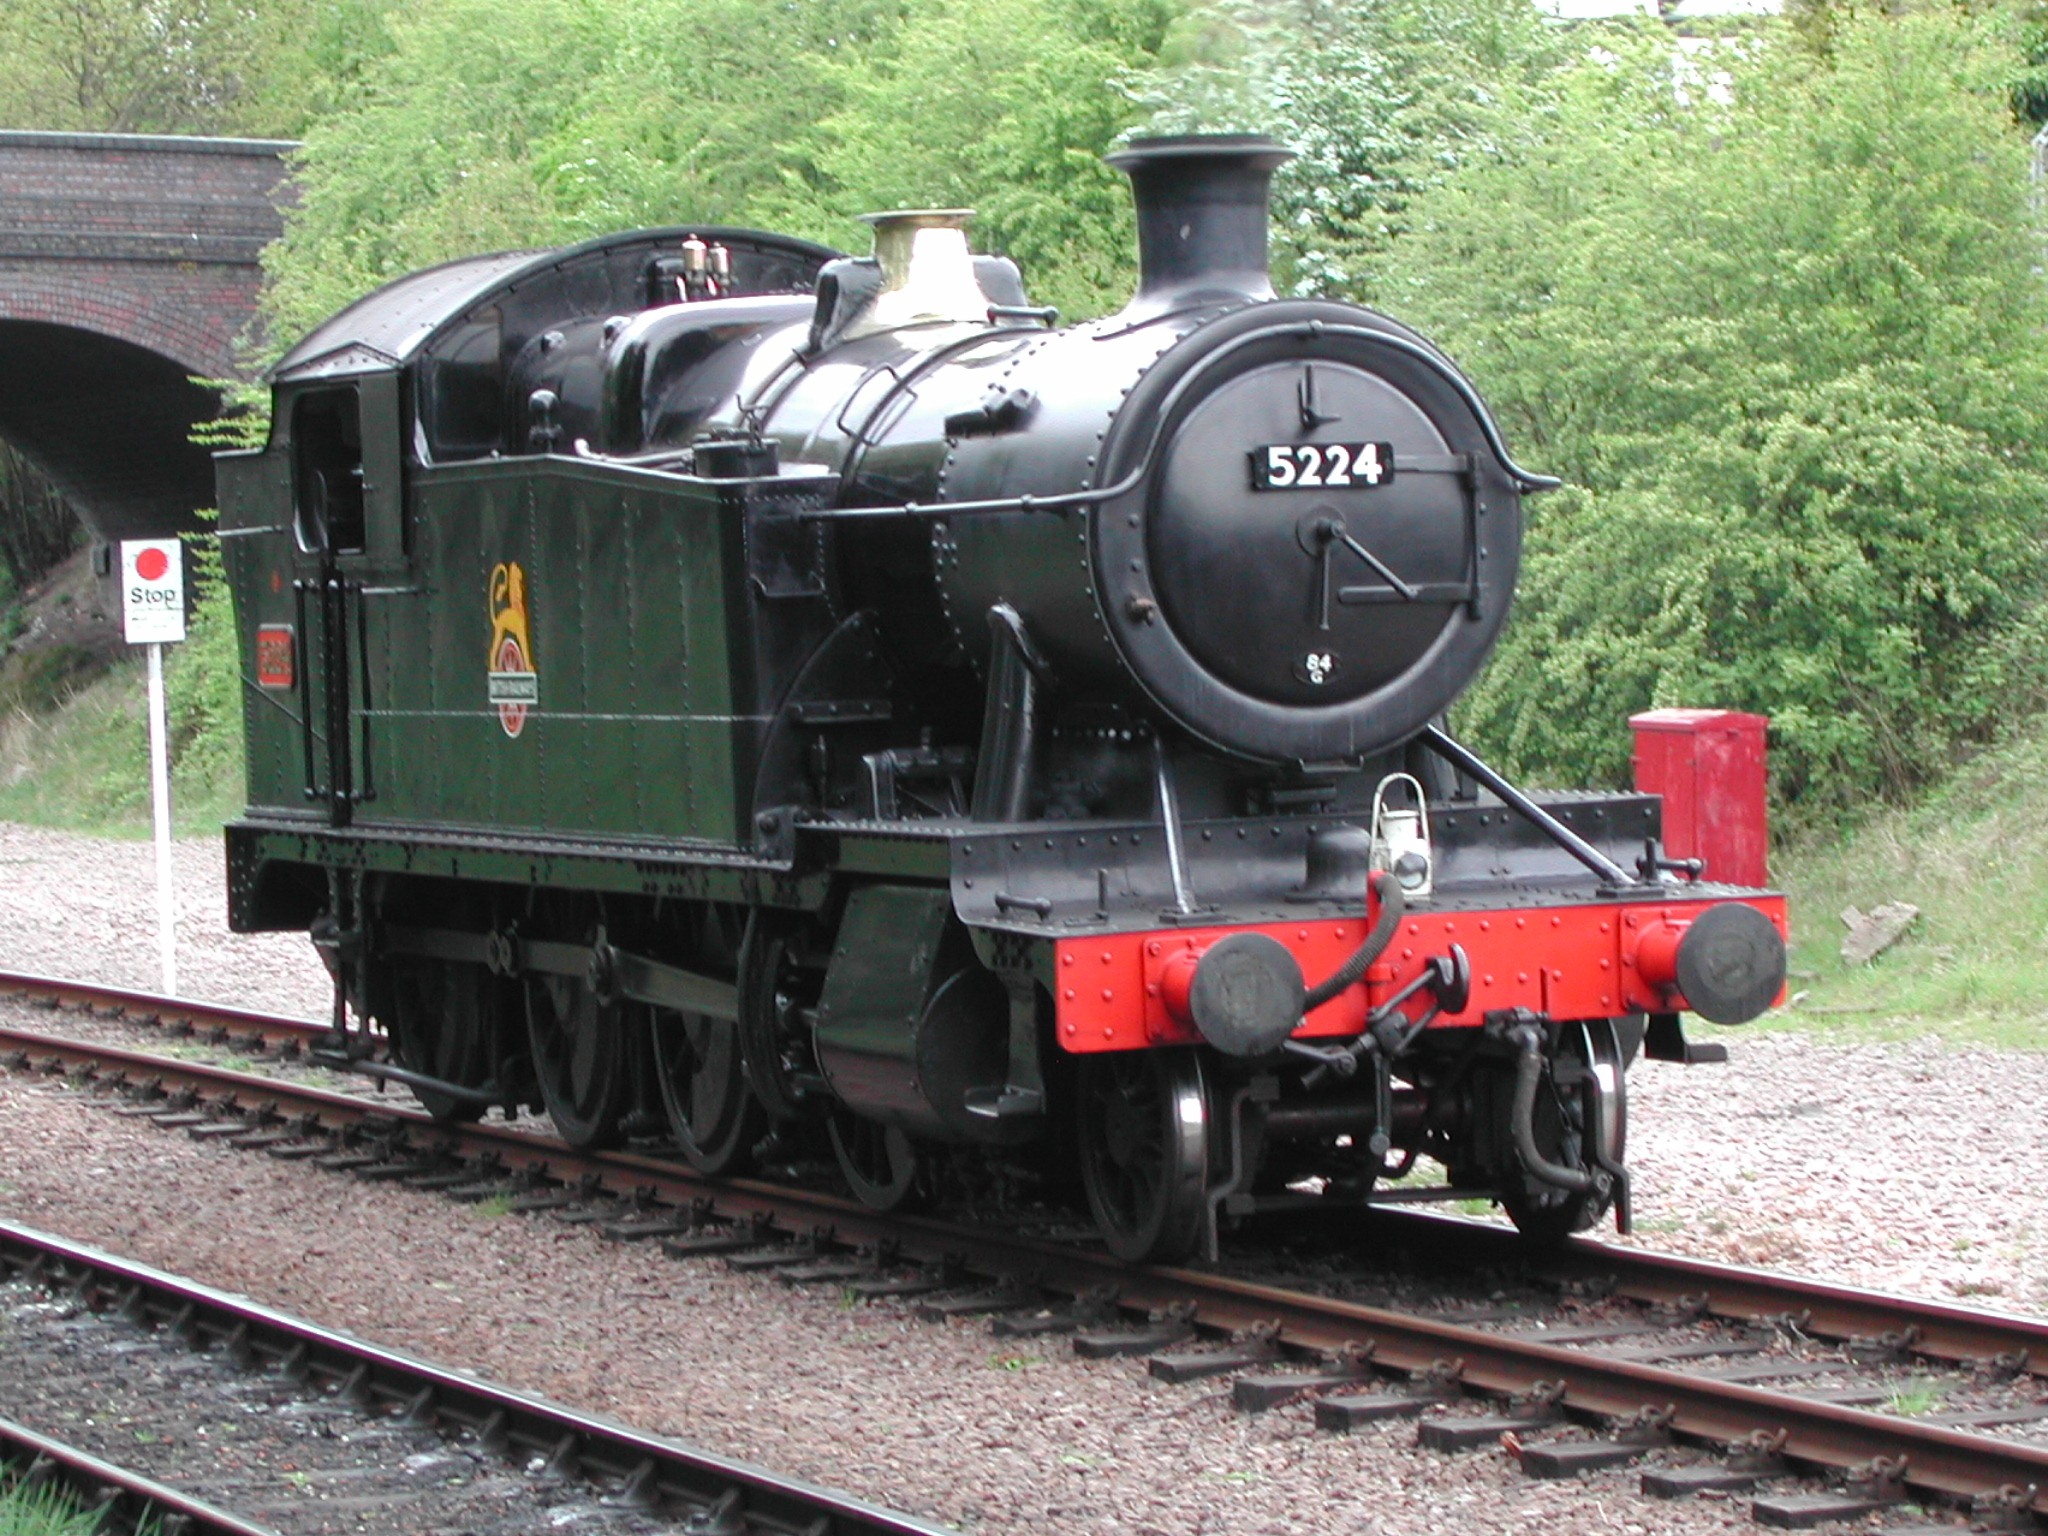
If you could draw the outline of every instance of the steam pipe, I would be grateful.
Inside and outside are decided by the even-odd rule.
[[[1522,1026],[1510,1035],[1520,1047],[1511,1115],[1511,1130],[1516,1153],[1526,1171],[1542,1182],[1573,1193],[1584,1193],[1593,1187],[1596,1175],[1549,1161],[1537,1146],[1533,1125],[1535,1097],[1544,1069],[1541,1035],[1533,1026]]]
[[[1405,897],[1398,878],[1383,869],[1370,875],[1369,887],[1380,903],[1379,917],[1358,948],[1325,979],[1303,997],[1303,1016],[1341,994],[1361,979],[1390,943],[1405,909]]]

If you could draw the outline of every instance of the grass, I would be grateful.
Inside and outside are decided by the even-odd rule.
[[[84,680],[60,678],[36,709],[25,692],[13,691],[0,718],[0,819],[120,837],[148,837],[152,831],[145,665],[138,656],[123,661],[104,674]],[[239,772],[194,772],[174,762],[172,781],[173,823],[180,836],[212,833],[240,809]]]
[[[1900,1416],[1918,1417],[1932,1412],[1943,1401],[1944,1391],[1940,1388],[1926,1383],[1905,1383],[1891,1388],[1886,1401],[1887,1411]]]
[[[2039,729],[1967,764],[1912,808],[1879,812],[1851,835],[1794,847],[1777,857],[1775,873],[1792,899],[1794,937],[1790,989],[1800,1002],[1755,1026],[1859,1039],[1918,1039],[1933,1030],[1949,1043],[2028,1049],[2048,1049],[2048,729]],[[1920,908],[1920,918],[1898,943],[1864,967],[1845,966],[1838,953],[1845,930],[1837,914],[1850,905],[1866,910],[1887,901],[1907,901]]]
[[[46,1488],[27,1490],[16,1487],[0,1493],[0,1536],[87,1536],[98,1529],[98,1512],[81,1509],[58,1490]]]

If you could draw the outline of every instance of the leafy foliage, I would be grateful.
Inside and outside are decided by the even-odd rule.
[[[1173,14],[1165,0],[927,0],[873,50],[826,60],[819,73],[840,105],[802,137],[811,178],[791,177],[750,204],[766,221],[844,243],[850,217],[880,208],[973,205],[977,243],[1015,257],[1023,268],[1035,301],[1087,316],[1115,308],[1130,294],[1136,273],[1127,183],[1101,156],[1141,114],[1116,84],[1158,54]]]
[[[170,749],[180,777],[188,783],[216,788],[240,783],[244,758],[242,657],[218,534],[209,531],[184,537],[191,602],[185,642],[171,649],[166,678],[166,707]],[[210,524],[217,512],[202,513]]]
[[[851,214],[948,198],[984,209],[980,243],[1016,252],[1036,290],[1081,309],[1120,298],[1125,245],[1119,188],[1098,157],[1138,113],[1114,82],[1146,61],[1165,31],[1165,0],[820,0],[766,5],[750,0],[539,0],[511,9],[481,0],[436,0],[390,22],[393,51],[372,68],[348,106],[312,126],[299,165],[303,199],[270,257],[272,334],[282,343],[384,279],[461,253],[552,244],[618,228],[683,222],[763,224],[839,244],[865,242]]]
[[[334,107],[368,63],[389,49],[382,22],[391,0],[25,0],[0,0],[0,126],[54,130],[291,135],[316,114]]]
[[[1370,286],[1379,258],[1407,229],[1411,204],[1489,142],[1503,94],[1543,78],[1569,54],[1567,39],[1525,0],[1197,0],[1173,27],[1158,66],[1135,87],[1152,114],[1148,132],[1269,132],[1297,151],[1298,158],[1278,174],[1273,185],[1277,281],[1297,292],[1353,296]]]
[[[1826,58],[1772,33],[1713,55],[1720,89],[1698,63],[1676,66],[1662,37],[1613,46],[1516,101],[1498,152],[1469,162],[1417,211],[1414,233],[1394,251],[1383,294],[1478,373],[1515,435],[1574,485],[1535,512],[1518,612],[1496,662],[1464,706],[1463,724],[1524,768],[1575,780],[1623,773],[1621,715],[1651,704],[1713,702],[1772,714],[1781,790],[1827,803],[1904,790],[1940,770],[1957,741],[1996,727],[2010,675],[1998,645],[2036,597],[2048,484],[2037,435],[2048,401],[2037,235],[2028,198],[2026,145],[2004,110],[2013,57],[1987,29],[1943,13],[1842,21]]]

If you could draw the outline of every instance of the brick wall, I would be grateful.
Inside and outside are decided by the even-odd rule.
[[[115,538],[190,526],[192,509],[212,502],[210,465],[182,441],[205,398],[182,383],[185,374],[224,378],[237,371],[237,340],[251,319],[260,283],[259,253],[280,231],[287,143],[118,135],[0,132],[0,434],[31,452],[68,492],[99,535]]]

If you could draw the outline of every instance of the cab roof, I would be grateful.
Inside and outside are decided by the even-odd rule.
[[[828,247],[782,235],[725,226],[693,225],[621,232],[558,249],[512,251],[462,258],[401,276],[340,310],[292,347],[267,375],[272,385],[401,369],[443,332],[485,304],[543,278],[557,284],[580,270],[674,250],[691,236],[775,257],[807,275],[839,253]]]

